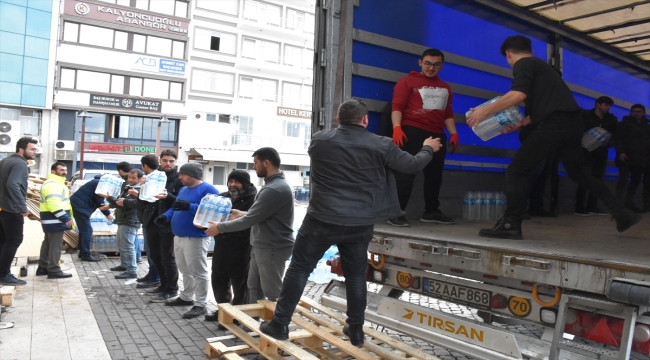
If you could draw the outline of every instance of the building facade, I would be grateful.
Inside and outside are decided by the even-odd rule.
[[[49,125],[52,114],[52,99],[56,45],[56,33],[58,14],[58,2],[49,0],[0,0],[0,158],[14,153],[16,142],[21,136],[33,136],[39,138],[43,146],[47,146],[49,135],[52,130]],[[48,165],[39,154],[31,168],[33,174],[45,174],[49,172]]]
[[[203,163],[207,180],[218,186],[225,185],[228,173],[236,168],[250,171],[252,179],[256,179],[252,164],[252,153],[258,148],[268,146],[277,148],[282,160],[282,169],[291,185],[298,188],[303,186],[308,172],[309,158],[306,151],[311,137],[311,112],[313,65],[314,1],[192,0],[191,9],[187,101],[188,118],[181,125],[180,145],[188,160]]]
[[[187,62],[189,38],[189,2],[181,0],[82,0],[61,0],[57,33],[58,41],[53,103],[55,115],[50,124],[57,130],[48,155],[50,161],[63,161],[72,164],[76,152],[79,161],[80,145],[80,130],[84,124],[84,169],[114,170],[117,163],[124,160],[137,165],[143,155],[157,153],[167,148],[178,152],[180,124],[187,116],[185,102],[187,87]],[[91,117],[84,120],[77,116],[80,109],[87,109]],[[159,121],[165,115],[170,122]],[[156,149],[157,138],[160,142],[160,149]]]

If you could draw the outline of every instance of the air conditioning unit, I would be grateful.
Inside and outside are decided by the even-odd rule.
[[[0,152],[15,153],[16,142],[20,139],[20,120],[0,120]]]
[[[54,145],[55,146],[55,150],[68,150],[73,151],[74,149],[74,141],[72,140],[57,140]]]

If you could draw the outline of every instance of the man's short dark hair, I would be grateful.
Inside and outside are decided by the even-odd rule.
[[[130,172],[132,168],[132,167],[128,162],[124,161],[122,162],[121,162],[116,165],[116,169],[119,171],[120,170],[126,173]]]
[[[26,150],[29,143],[36,144],[38,144],[38,140],[32,137],[28,136],[26,137],[22,137],[17,141],[16,146],[16,153],[18,153],[20,148],[21,149]]]
[[[146,155],[141,158],[141,163],[142,165],[146,165],[150,168],[155,170],[159,168],[159,163],[158,159],[155,155],[151,154],[147,155]]]
[[[501,46],[500,51],[501,55],[506,56],[506,51],[509,51],[513,53],[518,54],[523,53],[532,54],[532,48],[531,39],[521,35],[517,35],[506,38]]]
[[[140,177],[144,176],[144,172],[140,169],[139,169],[136,168],[129,171],[130,174],[136,174],[138,178],[142,178]]]
[[[61,162],[55,162],[51,167],[51,171],[53,171],[57,170],[58,167],[61,166],[67,169],[67,165],[65,163]]]
[[[645,114],[646,109],[644,105],[640,104],[635,104],[631,106],[630,110],[632,110],[636,108],[637,109],[641,109]]]
[[[259,161],[264,161],[268,160],[274,167],[279,168],[281,163],[279,154],[274,148],[270,147],[264,147],[257,150],[253,153],[253,157],[257,157]]]
[[[420,58],[420,60],[422,60],[427,56],[437,56],[441,57],[441,58],[444,63],[444,53],[441,51],[437,49],[429,48],[430,49],[426,49],[422,54]]]
[[[596,100],[596,104],[603,104],[613,105],[614,103],[613,99],[611,97],[605,96],[601,96]]]
[[[161,160],[163,156],[171,156],[175,159],[177,159],[178,158],[177,153],[172,150],[168,149],[165,150],[160,153],[160,158]]]
[[[368,114],[367,105],[360,100],[353,98],[342,103],[339,107],[337,116],[339,120],[340,124],[359,124],[362,120],[364,116]]]

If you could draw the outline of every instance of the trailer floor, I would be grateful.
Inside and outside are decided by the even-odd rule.
[[[583,217],[574,215],[562,214],[557,218],[535,218],[522,222],[524,240],[511,240],[479,237],[478,233],[481,228],[491,228],[496,221],[472,221],[457,219],[455,225],[447,225],[423,223],[416,219],[410,221],[412,227],[394,227],[384,223],[375,225],[375,236],[409,238],[418,240],[441,241],[475,248],[502,251],[512,254],[519,254],[602,266],[643,273],[650,274],[650,216],[644,214],[641,222],[622,234],[616,231],[615,222],[610,221],[610,216],[597,216]]]

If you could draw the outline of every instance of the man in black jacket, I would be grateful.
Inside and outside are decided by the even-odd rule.
[[[609,111],[614,102],[609,96],[601,96],[596,101],[595,108],[589,111],[583,111],[584,131],[597,127],[601,127],[612,135],[609,142],[597,148],[590,152],[583,148],[583,153],[586,170],[595,178],[602,181],[605,176],[608,153],[608,149],[614,145],[614,136],[618,123],[618,119],[612,114]],[[608,214],[597,208],[598,199],[595,193],[590,192],[587,199],[587,189],[579,185],[576,192],[575,214],[580,216],[599,215],[606,215]],[[587,201],[585,208],[585,199]]]
[[[620,200],[624,197],[625,206],[633,211],[640,213],[645,213],[644,209],[635,207],[634,198],[645,168],[648,163],[648,155],[649,157],[648,145],[650,133],[650,125],[648,120],[645,115],[645,107],[640,104],[634,104],[631,108],[630,115],[623,118],[618,127],[615,144],[617,154],[616,165],[619,170],[619,179],[616,186],[616,193]]]
[[[177,154],[171,150],[163,150],[160,156],[160,170],[165,172],[167,179],[164,192],[156,197],[160,199],[154,203],[150,212],[156,214],[151,217],[151,221],[142,225],[147,229],[145,230],[151,253],[151,258],[160,276],[160,285],[157,287],[146,292],[154,295],[150,302],[165,302],[173,299],[178,296],[178,269],[174,253],[174,235],[171,228],[171,223],[167,223],[164,227],[160,227],[152,221],[158,216],[163,214],[170,208],[176,200],[178,193],[183,186],[180,180],[178,171],[176,169]]]
[[[212,273],[211,277],[213,293],[217,303],[230,303],[234,305],[246,304],[247,297],[247,282],[251,248],[250,241],[250,229],[228,233],[222,233],[215,236],[215,245],[212,260]],[[233,170],[228,177],[228,191],[218,195],[231,198],[233,210],[248,211],[253,204],[258,190],[250,181],[250,175],[244,170]],[[218,310],[213,313],[205,316],[205,321],[218,321]]]
[[[403,151],[388,138],[376,135],[365,130],[368,124],[367,106],[358,100],[353,99],[344,102],[339,108],[337,120],[341,126],[335,129],[321,131],[314,135],[308,150],[311,160],[311,197],[307,213],[301,226],[293,249],[292,260],[286,273],[272,321],[262,323],[259,330],[275,338],[284,340],[288,338],[288,327],[295,308],[301,297],[309,275],[323,255],[333,245],[337,243],[346,280],[347,308],[347,324],[343,330],[353,345],[358,346],[364,343],[363,323],[366,304],[366,286],[367,250],[376,222],[405,215],[399,205],[393,170],[405,173],[415,173],[422,170],[431,160],[434,152],[441,149],[440,139],[426,138],[420,151],[415,156]]]

